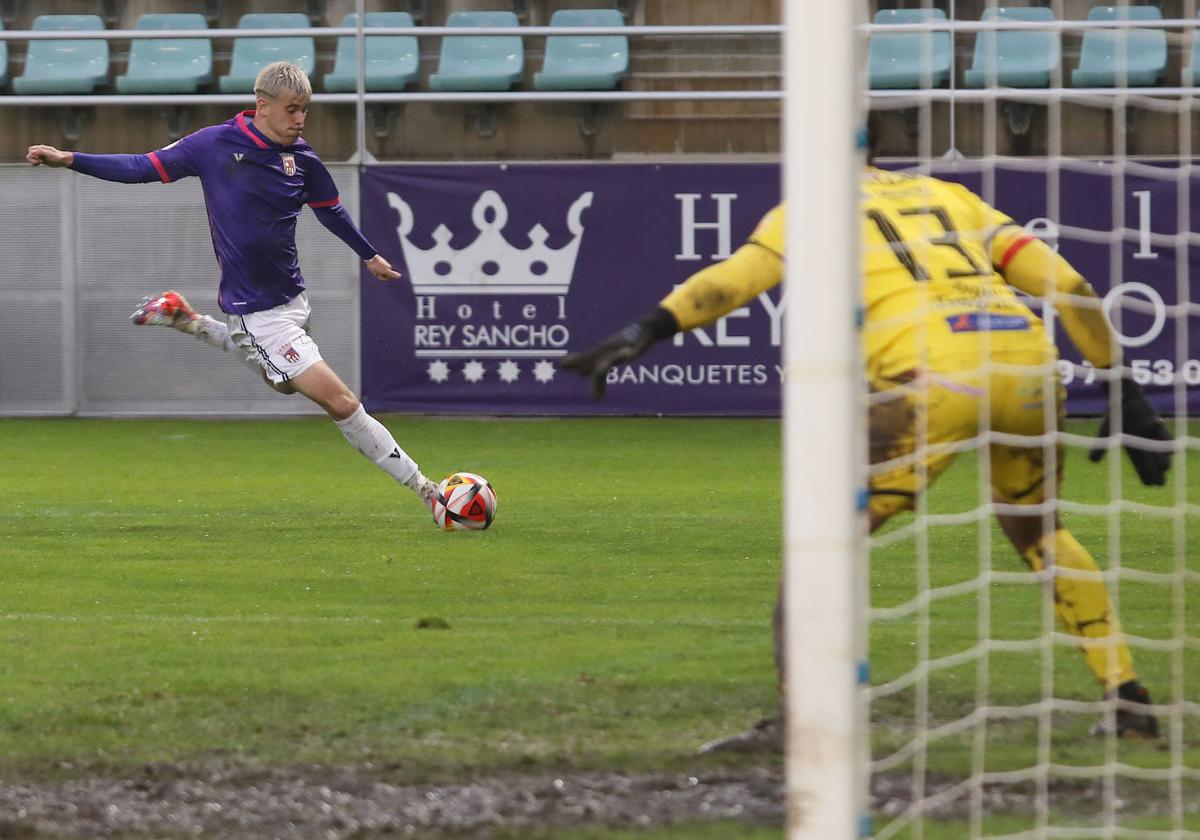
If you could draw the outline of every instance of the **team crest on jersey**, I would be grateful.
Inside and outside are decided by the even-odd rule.
[[[298,363],[300,359],[300,354],[290,343],[285,345],[281,349],[281,354],[286,361],[292,364]],[[292,165],[294,170],[294,161]]]
[[[288,176],[292,176],[296,174],[297,170],[295,159],[293,154],[287,153],[281,153],[281,157],[284,173]]]

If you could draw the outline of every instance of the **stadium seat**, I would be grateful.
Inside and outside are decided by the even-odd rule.
[[[1121,84],[1122,71],[1121,60],[1124,52],[1124,72],[1127,86],[1143,87],[1157,85],[1165,73],[1167,58],[1167,33],[1161,29],[1088,29],[1083,34],[1079,66],[1072,72],[1072,84],[1077,87],[1114,87]],[[1089,12],[1088,21],[1139,20],[1162,20],[1162,11],[1156,6],[1132,6],[1125,8],[1114,6],[1097,6]]]
[[[365,87],[367,91],[400,91],[418,79],[419,53],[418,39],[414,36],[365,36]],[[345,36],[338,39],[334,70],[324,76],[324,90],[331,92],[352,92],[357,90],[358,57],[355,36]],[[413,27],[414,21],[408,12],[369,12],[365,14],[364,27]],[[357,15],[352,13],[345,16],[342,26],[357,26]]]
[[[8,77],[8,56],[7,41],[0,41],[0,87],[7,83]],[[0,30],[4,29],[3,21],[0,19]]]
[[[868,59],[870,87],[878,89],[910,89],[944,85],[949,78],[951,63],[951,34],[947,32],[921,32],[873,33],[870,39]],[[884,9],[877,12],[873,21],[878,24],[907,24],[946,20],[946,15],[941,9]]]
[[[187,94],[197,92],[200,87],[211,82],[213,77],[213,62],[211,41],[207,39],[134,39],[131,46],[127,73],[116,78],[116,89],[121,94]],[[138,19],[135,28],[140,30],[207,29],[206,19],[200,14],[144,14]]]
[[[1050,85],[1051,77],[1060,60],[1060,38],[1056,31],[1001,30],[979,33],[976,38],[972,66],[965,71],[964,80],[967,87],[982,88],[991,85],[1022,88],[1044,88]],[[999,7],[983,11],[982,20],[1053,21],[1054,13],[1050,7]]]
[[[542,70],[534,75],[534,87],[538,90],[614,90],[628,69],[629,59],[628,39],[624,36],[593,36],[551,36],[546,39],[545,55]],[[624,17],[618,9],[597,9],[593,10],[557,10],[550,20],[550,26],[624,26]]]
[[[218,81],[222,93],[248,93],[253,91],[253,83],[259,71],[268,64],[275,61],[284,60],[297,64],[311,77],[315,68],[315,45],[312,36],[294,37],[238,37],[234,42],[230,72]],[[253,13],[243,15],[238,22],[238,29],[290,28],[303,29],[310,28],[309,16],[299,13]]]
[[[437,72],[429,77],[429,86],[435,91],[500,91],[508,89],[522,78],[524,63],[522,39],[518,36],[448,36],[443,39]],[[516,14],[510,11],[462,11],[450,14],[445,25],[453,27],[518,26],[519,22]]]
[[[13,79],[13,91],[18,94],[91,94],[108,80],[109,48],[106,40],[52,40],[29,41],[24,74]],[[32,27],[33,31],[104,31],[103,19],[96,15],[42,15],[35,18]]]

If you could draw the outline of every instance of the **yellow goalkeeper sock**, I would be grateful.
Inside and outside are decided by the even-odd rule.
[[[1116,689],[1119,685],[1136,677],[1130,651],[1123,638],[1120,625],[1104,582],[1100,578],[1090,579],[1056,575],[1053,579],[1056,615],[1073,636],[1090,639],[1113,639],[1110,644],[1102,646],[1081,646],[1082,653],[1096,678],[1106,690]],[[1052,553],[1056,569],[1099,573],[1099,568],[1089,552],[1064,528],[1046,537],[1036,546],[1026,551],[1023,557],[1035,572],[1045,568],[1045,556]]]

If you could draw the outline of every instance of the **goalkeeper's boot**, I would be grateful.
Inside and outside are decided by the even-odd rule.
[[[130,319],[135,325],[166,326],[191,334],[195,332],[196,322],[200,317],[183,296],[176,291],[168,291],[155,296],[145,298],[140,306],[131,314]]]
[[[1120,685],[1116,691],[1117,707],[1114,720],[1111,724],[1107,718],[1094,725],[1089,732],[1094,735],[1106,735],[1112,733],[1114,725],[1117,737],[1135,737],[1156,739],[1160,737],[1159,723],[1151,710],[1152,702],[1148,690],[1136,680],[1130,680]]]
[[[723,752],[740,753],[782,753],[784,749],[784,720],[781,713],[774,716],[765,718],[746,731],[714,740],[704,744],[698,750],[698,754],[710,754]]]

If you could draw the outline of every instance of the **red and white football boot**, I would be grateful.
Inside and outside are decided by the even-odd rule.
[[[135,325],[168,326],[190,334],[194,331],[194,322],[200,317],[183,296],[176,291],[168,291],[155,296],[145,298],[140,306],[131,314],[130,319]]]

